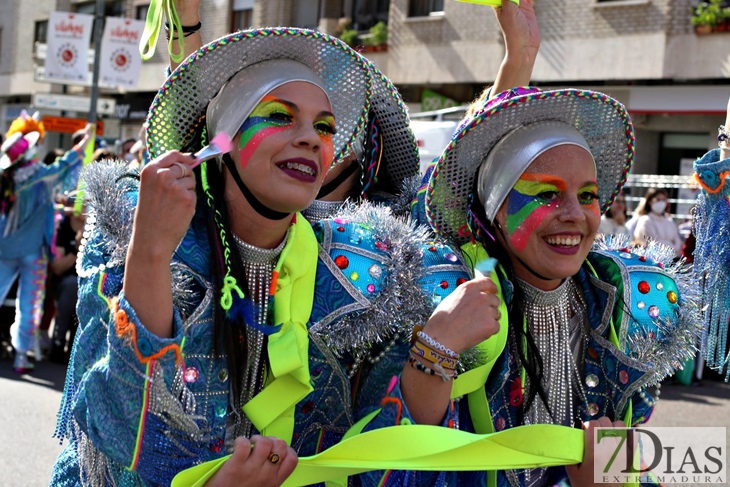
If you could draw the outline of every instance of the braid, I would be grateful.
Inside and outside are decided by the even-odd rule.
[[[221,343],[226,356],[234,398],[240,397],[243,369],[248,358],[247,351],[246,322],[239,316],[233,321],[228,313],[235,299],[244,299],[244,291],[240,288],[234,275],[243,276],[243,267],[237,252],[233,246],[232,238],[227,230],[228,217],[223,198],[223,176],[215,161],[201,163],[199,174],[202,191],[209,214],[207,219],[208,231],[212,257],[212,275],[214,290],[214,341],[217,354]]]
[[[508,304],[508,318],[510,334],[514,339],[513,345],[529,380],[529,384],[522,384],[524,390],[522,414],[530,408],[536,396],[540,398],[548,410],[548,414],[552,415],[548,404],[547,393],[542,385],[543,371],[543,361],[528,327],[522,326],[525,321],[523,308],[524,296],[519,286],[510,285],[512,289],[512,298]],[[473,192],[469,197],[468,217],[467,222],[475,240],[481,243],[489,255],[497,259],[504,271],[507,278],[511,283],[514,279],[514,268],[507,252],[494,236],[495,230],[493,223],[487,220],[483,207],[477,198],[473,198]],[[501,288],[505,289],[505,282]]]

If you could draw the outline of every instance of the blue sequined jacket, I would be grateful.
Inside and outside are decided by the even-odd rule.
[[[70,150],[52,164],[46,165],[39,161],[15,170],[14,178],[15,186],[15,203],[8,215],[0,215],[0,258],[16,258],[38,252],[44,246],[50,246],[55,225],[53,197],[57,189],[65,193],[75,188],[83,156],[77,150]]]
[[[52,486],[99,485],[112,479],[115,485],[168,485],[176,473],[191,466],[223,456],[230,387],[225,358],[214,356],[209,252],[205,215],[198,212],[173,258],[174,336],[168,339],[154,336],[145,329],[122,293],[123,265],[136,195],[136,179],[121,177],[123,169],[102,165],[85,173],[88,197],[93,211],[87,223],[88,236],[79,270],[79,325],[55,435],[70,440],[54,465]],[[353,423],[379,407],[385,396],[401,402],[397,378],[408,355],[411,326],[427,319],[434,306],[467,274],[462,262],[446,247],[428,244],[426,234],[389,217],[386,210],[370,209],[313,225],[319,244],[314,303],[309,326],[309,368],[314,390],[297,404],[292,446],[301,457],[315,454],[338,442]],[[393,472],[389,479],[400,485],[426,485],[444,482],[445,473]],[[394,426],[401,419],[388,407],[368,427]],[[380,472],[351,479],[357,485],[378,483]],[[118,334],[120,316],[126,316],[125,327],[134,327],[133,337]],[[369,342],[362,339],[366,326],[377,340]],[[408,419],[408,408],[402,407],[402,417]]]
[[[638,425],[647,421],[652,413],[654,400],[645,390],[646,386],[654,385],[671,372],[678,358],[671,353],[692,354],[694,342],[686,337],[693,335],[691,312],[680,307],[692,308],[692,303],[685,303],[678,288],[678,280],[663,270],[663,265],[651,258],[652,250],[619,248],[599,244],[589,255],[586,263],[574,278],[585,300],[591,329],[587,344],[586,357],[582,375],[585,399],[580,407],[580,420],[587,421],[606,416],[616,420],[624,420],[627,407],[631,407],[630,425]],[[486,388],[493,431],[500,431],[521,425],[523,399],[520,381],[520,369],[513,341],[509,341],[491,370]],[[505,471],[498,471],[496,484],[502,487],[525,484],[524,471],[515,476]],[[547,485],[570,485],[564,467],[553,467],[548,470]],[[467,397],[459,407],[461,428],[473,431]],[[485,485],[486,476],[484,472],[465,473],[461,474],[464,485]],[[502,288],[508,290],[511,285],[502,280]],[[616,339],[611,339],[612,330],[616,332]],[[509,291],[505,291],[505,298],[509,301]],[[655,351],[665,349],[664,355]]]

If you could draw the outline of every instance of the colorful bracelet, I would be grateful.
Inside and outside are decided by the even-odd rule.
[[[433,376],[437,375],[441,377],[445,383],[458,377],[455,370],[452,374],[448,374],[445,369],[438,364],[433,364],[433,369],[422,364],[417,358],[417,357],[412,354],[408,361],[410,365],[417,370]]]
[[[438,351],[442,352],[451,357],[458,360],[459,354],[446,347],[442,344],[432,338],[423,331],[418,331],[417,337],[422,339],[424,342]]]
[[[431,348],[421,340],[419,338],[413,345],[411,349],[411,353],[431,363],[436,363],[449,370],[455,370],[458,364],[458,359],[444,355]]]

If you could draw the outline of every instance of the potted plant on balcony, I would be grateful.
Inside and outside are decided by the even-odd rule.
[[[345,28],[339,36],[340,39],[351,47],[356,48],[359,42],[359,35],[357,30],[349,28]]]
[[[373,26],[369,29],[370,36],[369,38],[376,51],[383,51],[387,50],[388,30],[387,25],[384,21],[379,21]]]
[[[722,0],[711,0],[704,1],[694,7],[691,19],[691,22],[694,27],[697,34],[701,35],[710,33],[714,30],[718,30],[719,26],[724,26],[727,16],[726,10],[722,4]]]

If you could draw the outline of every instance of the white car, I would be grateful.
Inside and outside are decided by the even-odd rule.
[[[467,107],[466,106],[457,107],[428,112],[410,114],[411,121],[410,125],[416,137],[419,151],[420,163],[420,173],[424,174],[428,166],[439,157],[450,141],[453,134]]]

